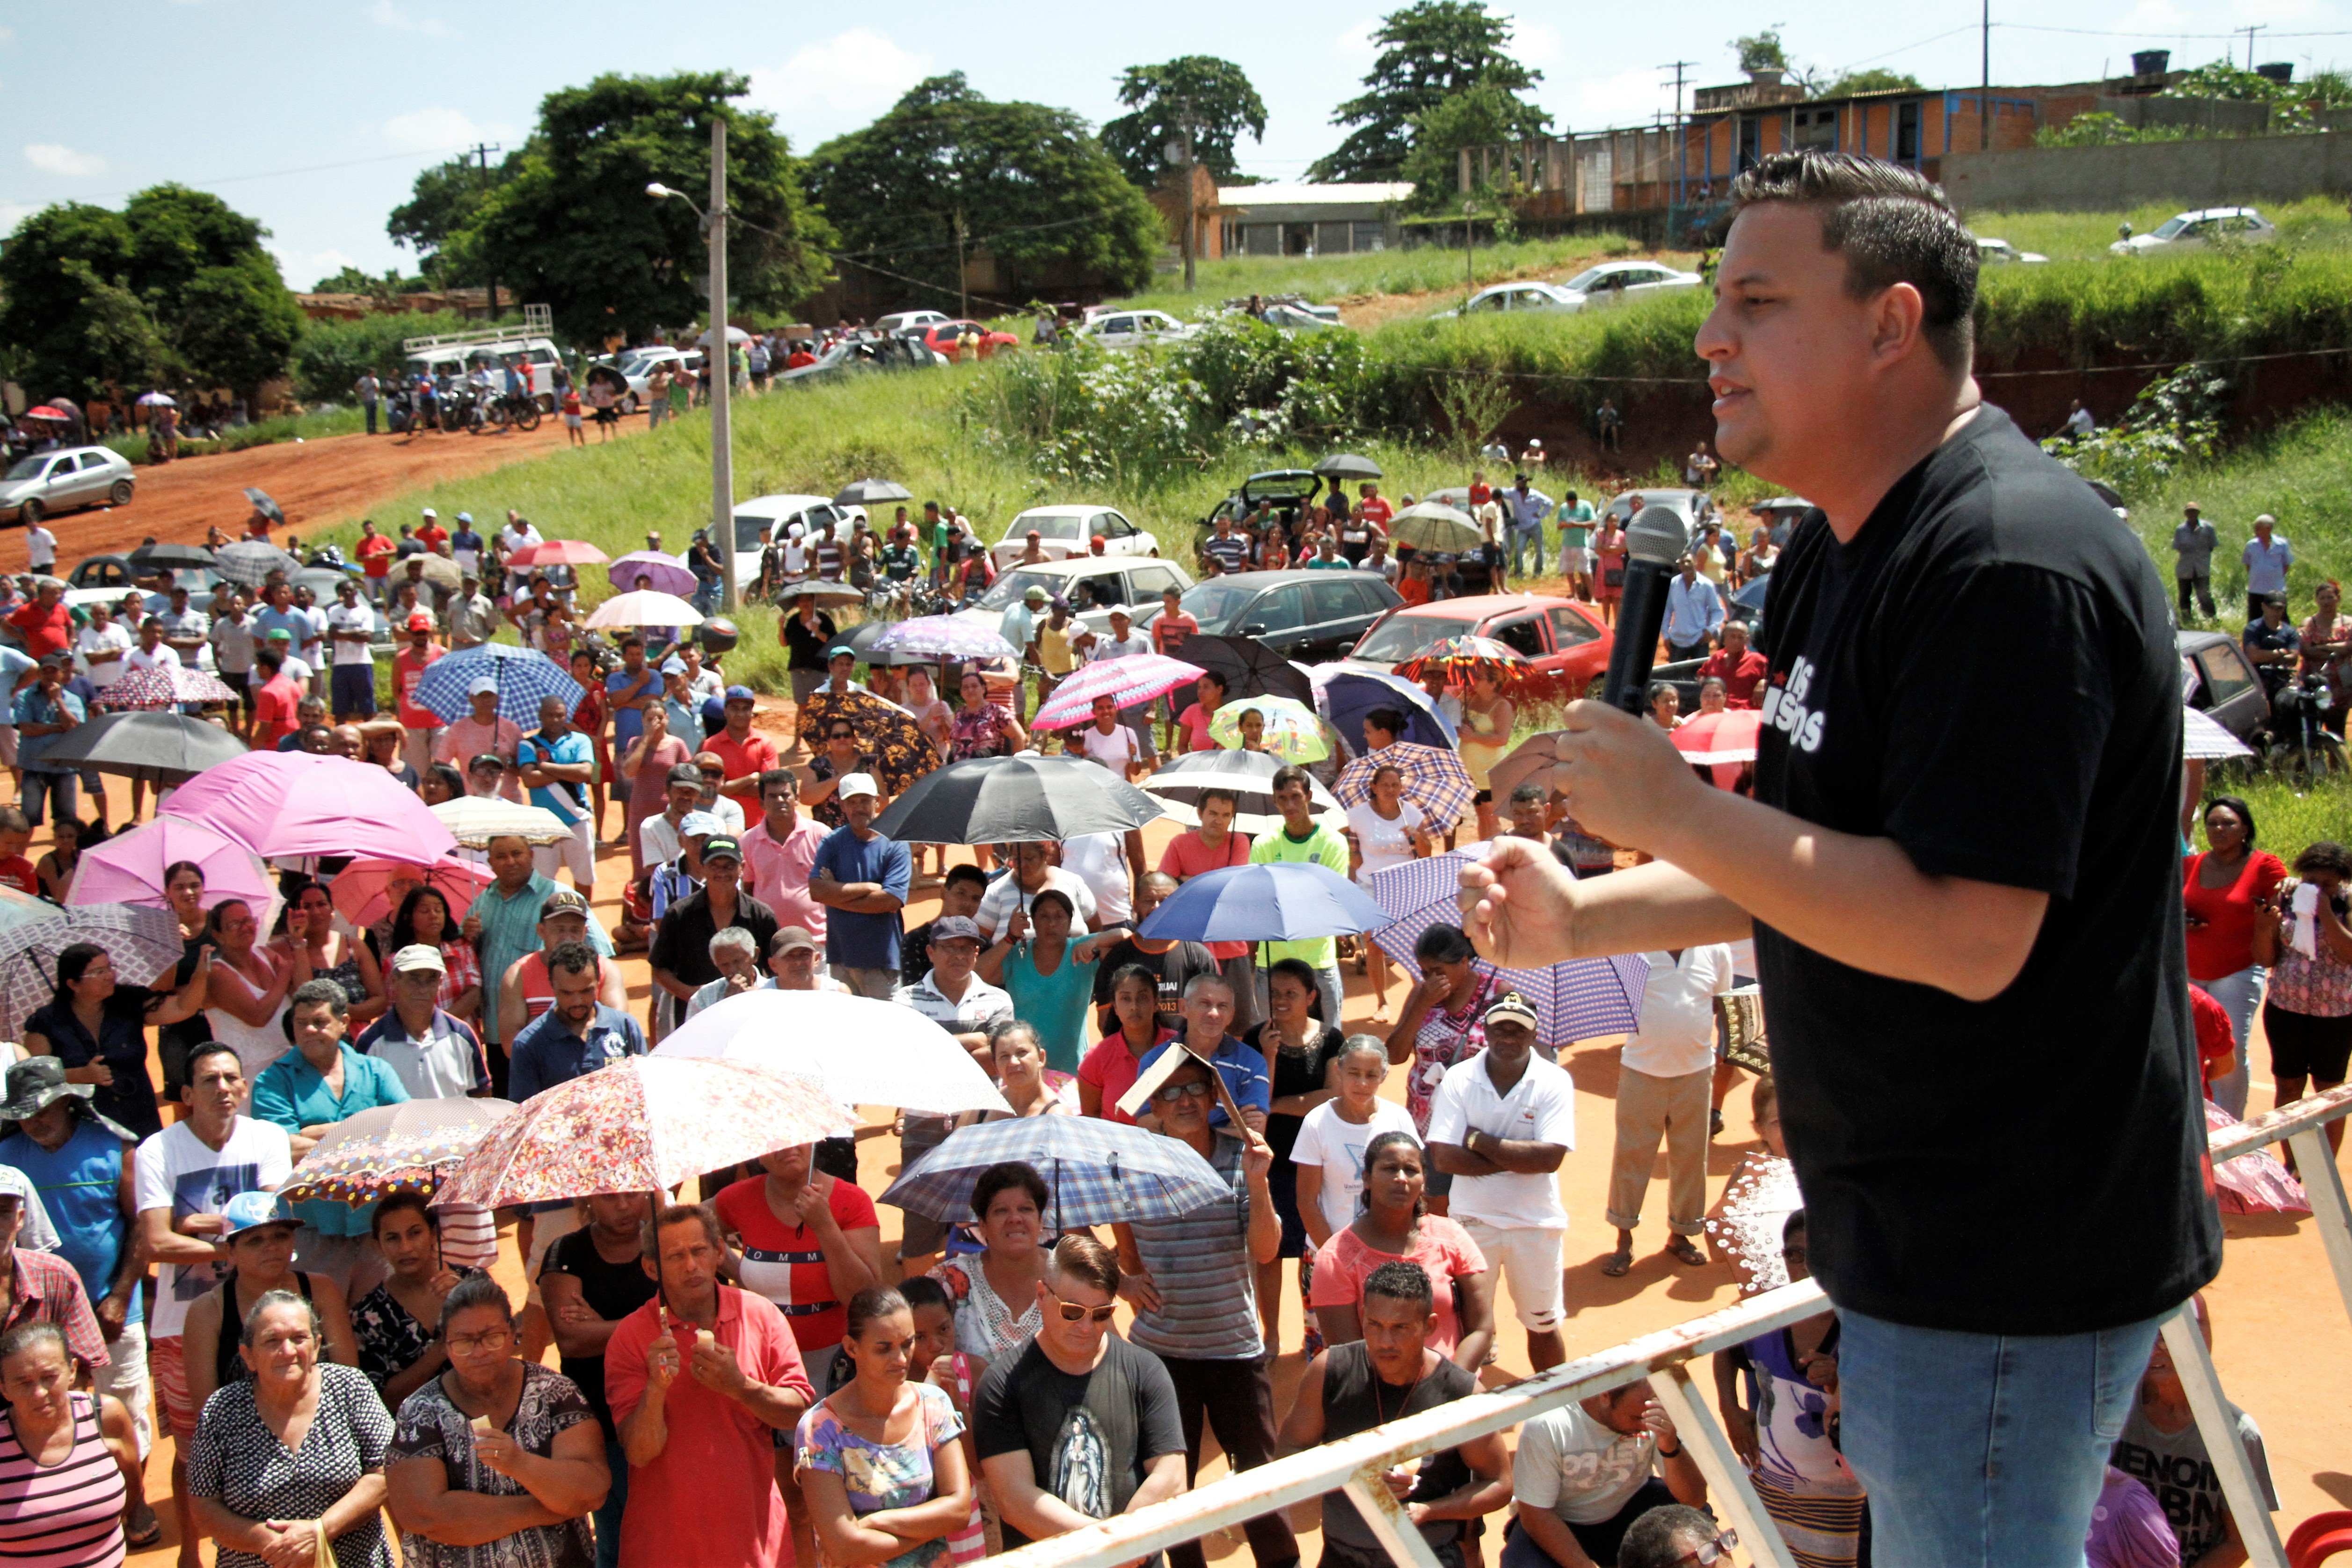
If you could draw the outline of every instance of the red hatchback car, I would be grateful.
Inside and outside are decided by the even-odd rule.
[[[922,341],[929,349],[953,359],[957,352],[960,340],[967,331],[979,333],[978,353],[980,358],[986,358],[1002,349],[1018,349],[1021,340],[1013,334],[999,331],[992,331],[982,324],[969,321],[951,321],[933,325],[922,333]]]
[[[1440,639],[1470,634],[1492,638],[1520,652],[1538,673],[1556,679],[1563,691],[1580,694],[1606,673],[1614,635],[1592,605],[1568,598],[1524,595],[1487,595],[1400,607],[1370,627],[1348,656],[1348,661],[1388,670],[1425,652]]]

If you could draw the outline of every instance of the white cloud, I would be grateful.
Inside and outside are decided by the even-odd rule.
[[[67,176],[89,176],[103,173],[107,167],[105,160],[99,154],[81,153],[59,143],[35,143],[26,145],[23,151],[26,162],[37,170],[52,174]]]
[[[780,66],[751,68],[749,106],[772,111],[797,141],[835,133],[878,116],[913,86],[933,73],[933,56],[906,49],[884,33],[860,26],[798,49]]]
[[[299,291],[308,291],[320,280],[338,273],[345,267],[358,265],[353,258],[334,247],[313,251],[290,249],[279,244],[265,242],[265,247],[278,261],[281,275],[289,287]]]
[[[419,152],[452,152],[477,144],[517,141],[520,134],[515,128],[499,123],[478,123],[462,110],[445,107],[430,107],[395,116],[382,124],[381,132],[386,142],[399,150]]]
[[[1547,84],[1552,89],[1540,95],[1543,105],[1553,112],[1556,129],[1582,132],[1614,127],[1648,126],[1655,111],[1671,108],[1671,79],[1663,83],[1655,68],[1635,67],[1607,77],[1585,76]]]
[[[371,20],[381,27],[436,37],[453,37],[459,35],[437,18],[416,16],[402,10],[391,0],[374,0],[368,12]]]
[[[1556,68],[1565,60],[1560,35],[1555,27],[1544,23],[1516,18],[1509,52],[1525,64],[1538,68]]]

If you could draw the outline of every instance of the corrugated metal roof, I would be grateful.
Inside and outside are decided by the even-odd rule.
[[[1217,188],[1218,203],[1246,207],[1252,205],[1347,205],[1401,203],[1412,195],[1415,186],[1410,182],[1318,184],[1281,183]]]

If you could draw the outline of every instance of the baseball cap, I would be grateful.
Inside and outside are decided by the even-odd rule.
[[[738,684],[728,687],[724,694],[724,700],[730,703],[737,701],[756,701],[755,694],[751,689],[747,686]]]
[[[429,972],[446,973],[446,966],[439,949],[429,944],[415,943],[397,950],[393,955],[391,966],[394,973]]]
[[[735,837],[723,834],[710,838],[704,846],[702,858],[707,863],[715,858],[728,858],[740,863],[742,858],[740,843]]]
[[[672,656],[665,659],[660,667],[660,672],[666,676],[672,675],[681,675],[687,673],[686,667],[681,658]]]
[[[480,579],[478,570],[471,565],[461,569],[461,582],[474,582],[478,583]]]
[[[1108,614],[1110,618],[1132,620],[1131,611],[1123,605],[1115,605],[1108,610]]]
[[[411,615],[407,622],[407,629],[411,631],[431,631],[436,628],[434,619],[429,613],[420,611]]]
[[[833,645],[827,651],[828,661],[835,658],[848,657],[854,659],[856,656],[856,650],[845,643]]]
[[[291,634],[289,629],[283,627],[272,628],[268,634],[265,640],[276,642],[278,641],[291,642]]]
[[[494,752],[478,752],[469,760],[467,766],[469,772],[484,771],[503,773],[506,766],[505,760]]]
[[[680,819],[677,831],[680,837],[709,837],[715,835],[723,835],[724,826],[722,819],[716,813],[701,811],[689,811]]]
[[[1538,1026],[1538,1020],[1533,1005],[1519,993],[1515,990],[1506,993],[1486,1009],[1482,1021],[1490,1025],[1498,1020],[1507,1019],[1520,1022],[1531,1030]]]
[[[961,939],[981,942],[981,931],[975,921],[966,916],[941,916],[932,922],[928,941],[933,944]]]
[[[428,506],[422,509],[421,516],[427,519],[437,519],[437,511],[433,508]],[[464,514],[460,514],[461,520]]]
[[[475,679],[468,686],[467,689],[469,697],[486,694],[497,695],[499,689],[498,681],[491,676],[482,676]]]
[[[1095,534],[1090,537],[1090,545],[1097,546],[1107,546],[1107,541],[1104,535]]]
[[[1050,597],[1047,590],[1040,584],[1032,584],[1024,591],[1024,598],[1026,603],[1044,603]]]
[[[576,914],[585,918],[588,913],[588,903],[583,896],[571,889],[559,888],[543,899],[540,911],[540,920],[544,921],[566,914]]]
[[[474,521],[469,511],[461,511],[455,516],[457,521],[470,525]]]
[[[239,1194],[230,1199],[221,1212],[226,1224],[224,1236],[232,1237],[267,1226],[283,1226],[293,1229],[302,1223],[293,1217],[275,1194],[257,1191]]]
[[[855,773],[843,777],[836,790],[836,797],[844,801],[860,795],[878,797],[880,791],[873,776],[864,773]]]
[[[818,952],[820,945],[814,937],[804,928],[795,925],[781,927],[771,940],[769,952],[771,958],[788,952],[803,949]]]

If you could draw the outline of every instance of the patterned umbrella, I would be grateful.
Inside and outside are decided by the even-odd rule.
[[[698,585],[690,569],[681,558],[665,552],[648,550],[630,552],[610,563],[608,575],[616,592],[635,591],[640,574],[649,579],[647,586],[653,591],[682,596],[694,593]]]
[[[447,654],[428,666],[417,683],[413,700],[448,723],[470,716],[469,688],[478,678],[488,677],[498,682],[499,715],[529,732],[537,730],[541,700],[551,694],[562,700],[567,712],[575,710],[585,692],[563,668],[542,652],[509,644],[488,643]]]
[[[383,768],[332,756],[270,752],[249,753],[209,769],[173,795],[163,813],[198,820],[264,856],[335,855],[438,856],[455,846],[450,835],[417,798]]]
[[[1210,736],[1219,746],[1237,750],[1242,747],[1241,715],[1248,711],[1259,712],[1264,719],[1263,749],[1287,763],[1303,764],[1319,761],[1331,754],[1319,716],[1303,703],[1282,697],[1249,697],[1226,702],[1211,721]]]
[[[1539,1040],[1553,1045],[1634,1030],[1647,975],[1647,961],[1637,955],[1621,955],[1602,959],[1573,960],[1538,969],[1501,968],[1502,983],[1525,995],[1538,1010]],[[1365,888],[1394,921],[1372,933],[1372,941],[1417,981],[1421,971],[1412,951],[1421,933],[1434,923],[1460,924],[1459,874],[1462,867],[1483,858],[1487,847],[1482,844],[1389,868],[1368,878]],[[1496,966],[1479,959],[1474,964],[1480,974],[1497,973]]]
[[[100,708],[158,710],[187,703],[234,703],[239,700],[237,693],[211,673],[179,664],[159,664],[128,673],[100,693],[98,703]]]
[[[1357,758],[1341,771],[1333,791],[1344,806],[1353,807],[1370,799],[1372,776],[1382,766],[1395,765],[1403,773],[1403,798],[1418,807],[1433,831],[1442,834],[1452,829],[1474,803],[1476,788],[1456,752],[1446,749],[1402,742]]]
[[[25,1020],[52,999],[57,990],[57,956],[78,942],[93,942],[107,952],[124,984],[145,984],[177,965],[184,948],[177,920],[170,911],[125,904],[92,904],[61,908],[9,889],[0,890],[0,1038],[21,1039]]]
[[[670,1034],[654,1053],[658,1057],[714,1058],[751,1062],[788,1074],[814,1079],[845,1104],[888,1105],[935,1114],[1010,1110],[986,1073],[950,1036],[909,1007],[847,994],[767,989],[746,992],[718,1002]]]
[[[956,616],[934,616],[911,619],[891,625],[873,637],[866,648],[875,654],[918,655],[930,659],[988,659],[1008,658],[1019,652],[993,629]]]
[[[855,1118],[814,1081],[737,1060],[632,1056],[537,1094],[516,1108],[472,1149],[433,1199],[436,1206],[467,1203],[491,1207],[615,1193],[641,1193],[677,1186],[693,1176],[783,1149],[855,1131]]]
[[[528,546],[507,556],[507,564],[511,568],[594,565],[607,563],[610,559],[602,550],[585,542],[570,540],[552,540]]]
[[[259,587],[271,571],[281,571],[290,574],[300,569],[302,563],[289,552],[264,540],[246,540],[219,547],[215,552],[214,565],[222,577],[243,586]]]
[[[868,692],[814,693],[798,710],[798,731],[803,739],[824,734],[824,726],[837,717],[845,717],[855,726],[860,752],[875,756],[884,791],[894,796],[941,765],[940,753],[910,712]]]
[[[483,849],[494,837],[520,837],[535,845],[553,844],[570,837],[570,829],[552,813],[543,808],[509,801],[498,796],[467,796],[454,798],[427,809],[457,845]]]
[[[1196,682],[1203,673],[1201,667],[1157,654],[1141,654],[1089,663],[1063,681],[1032,722],[1034,730],[1057,730],[1090,721],[1094,700],[1108,695],[1123,710]]]
[[[2212,760],[2253,755],[2252,750],[2207,713],[2199,710],[2184,708],[2184,757],[2190,759]],[[54,748],[49,755],[59,756],[61,751]]]
[[[416,1100],[362,1111],[336,1123],[298,1164],[278,1194],[288,1202],[331,1200],[361,1206],[398,1191],[433,1191],[444,1173],[453,1168],[504,1119],[518,1109],[512,1102],[497,1099],[452,1098]]]
[[[331,890],[336,910],[361,930],[397,914],[387,895],[393,871],[403,868],[421,873],[424,884],[441,893],[452,910],[461,915],[495,879],[486,865],[443,857],[425,863],[420,858],[407,861],[381,858],[355,858],[335,876]]]
[[[1272,775],[1284,765],[1279,758],[1266,752],[1220,750],[1180,755],[1149,777],[1141,786],[1143,792],[1164,805],[1168,817],[1187,826],[1198,826],[1201,796],[1210,789],[1231,791],[1237,798],[1233,830],[1254,837],[1277,830],[1284,822],[1272,797]],[[1311,817],[1330,819],[1335,829],[1344,826],[1344,809],[1321,782],[1309,776]]]
[[[1466,685],[1475,672],[1484,669],[1498,681],[1508,681],[1528,671],[1528,660],[1517,650],[1495,639],[1473,635],[1465,635],[1438,640],[1421,655],[1395,667],[1395,674],[1418,684],[1431,668],[1443,668],[1450,684]]]
[[[648,590],[621,594],[600,604],[585,621],[586,628],[596,629],[632,626],[683,627],[699,625],[705,617],[686,600],[670,594]]]
[[[1127,1123],[1058,1115],[1008,1120],[961,1127],[905,1171],[878,1199],[906,1211],[953,1223],[971,1219],[971,1194],[980,1175],[996,1163],[1024,1162],[1039,1173],[1052,1194],[1050,1225],[1056,1230],[1102,1224],[1180,1217],[1228,1196],[1231,1189],[1190,1146]]]
[[[1756,761],[1761,715],[1757,710],[1728,710],[1694,716],[1671,733],[1674,745],[1695,765],[1737,764]]]
[[[202,905],[207,909],[230,899],[247,902],[259,913],[278,896],[275,879],[260,857],[243,844],[194,819],[163,813],[148,823],[124,831],[80,853],[66,901],[69,905],[123,903],[166,910],[165,871],[183,861],[194,863],[205,879]]]

